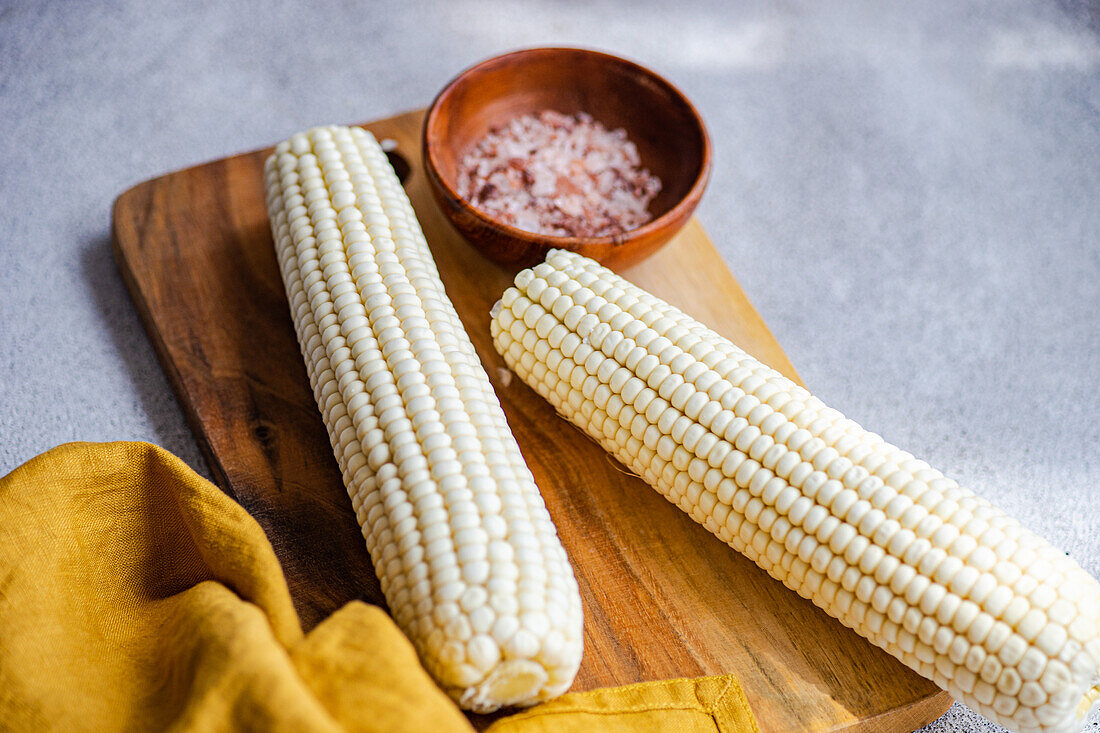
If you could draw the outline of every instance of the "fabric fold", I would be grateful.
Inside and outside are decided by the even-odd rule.
[[[580,733],[590,731],[605,733],[660,733],[665,730],[683,733],[759,733],[754,718],[738,682],[733,676],[714,676],[700,678],[647,682],[570,694],[500,720],[489,729],[491,733]]]
[[[470,722],[422,669],[412,646],[383,610],[357,601],[349,603],[304,636],[276,555],[258,524],[237,503],[165,450],[146,443],[68,443],[37,457],[0,479],[0,721],[9,730],[124,731],[133,730],[471,733]],[[496,721],[493,733],[677,730],[687,732],[755,733],[756,728],[740,687],[731,676],[650,683],[576,693]]]

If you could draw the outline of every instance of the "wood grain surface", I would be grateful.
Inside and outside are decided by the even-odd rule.
[[[702,528],[640,480],[628,474],[517,378],[504,387],[504,364],[490,344],[488,312],[514,275],[482,258],[451,229],[430,197],[419,154],[422,111],[365,125],[380,138],[391,138],[411,170],[405,183],[449,293],[487,369],[576,570],[585,609],[585,656],[573,690],[678,677],[731,673],[738,676],[763,731],[911,731],[943,714],[951,698],[786,588]],[[267,151],[260,150],[170,174],[128,189],[114,204],[113,229],[116,259],[144,324],[217,482],[258,520],[275,548],[306,630],[352,598],[385,605],[310,389],[289,316],[267,222],[261,172]],[[652,258],[622,271],[625,277],[687,311],[795,380],[797,374],[695,220]]]

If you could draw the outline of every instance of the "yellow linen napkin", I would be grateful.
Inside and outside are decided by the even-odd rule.
[[[759,733],[742,689],[732,675],[643,683],[569,694],[500,720],[490,728],[490,733],[635,733],[661,733],[669,731],[688,733]]]
[[[71,730],[418,731],[470,733],[470,723],[422,669],[412,647],[383,610],[352,601],[304,636],[277,559],[260,527],[239,505],[168,452],[146,443],[72,443],[50,450],[0,479],[0,721],[6,730]],[[757,728],[740,688],[731,676],[651,683],[572,694],[495,722],[493,733],[628,731],[755,733]]]

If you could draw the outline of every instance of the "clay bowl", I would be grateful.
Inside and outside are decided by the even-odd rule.
[[[705,190],[710,168],[710,143],[703,122],[692,104],[670,82],[634,63],[605,53],[575,48],[532,48],[494,57],[463,71],[440,92],[428,110],[422,135],[423,157],[431,188],[440,207],[456,229],[487,257],[502,264],[528,266],[542,259],[550,248],[564,248],[584,254],[612,267],[629,265],[646,257],[668,241],[687,222]],[[548,109],[564,113],[587,112],[609,129],[623,128],[638,149],[642,165],[660,178],[663,189],[650,204],[651,220],[645,225],[617,236],[591,237],[560,237],[531,233],[496,220],[472,206],[457,193],[458,168],[463,154],[493,128],[518,116]]]

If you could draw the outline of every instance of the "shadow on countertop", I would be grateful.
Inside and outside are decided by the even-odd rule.
[[[112,340],[120,361],[124,364],[133,385],[134,392],[149,421],[152,436],[145,436],[176,455],[204,477],[211,478],[210,472],[140,321],[139,317],[114,260],[109,232],[88,239],[80,249],[80,269],[95,308]]]

